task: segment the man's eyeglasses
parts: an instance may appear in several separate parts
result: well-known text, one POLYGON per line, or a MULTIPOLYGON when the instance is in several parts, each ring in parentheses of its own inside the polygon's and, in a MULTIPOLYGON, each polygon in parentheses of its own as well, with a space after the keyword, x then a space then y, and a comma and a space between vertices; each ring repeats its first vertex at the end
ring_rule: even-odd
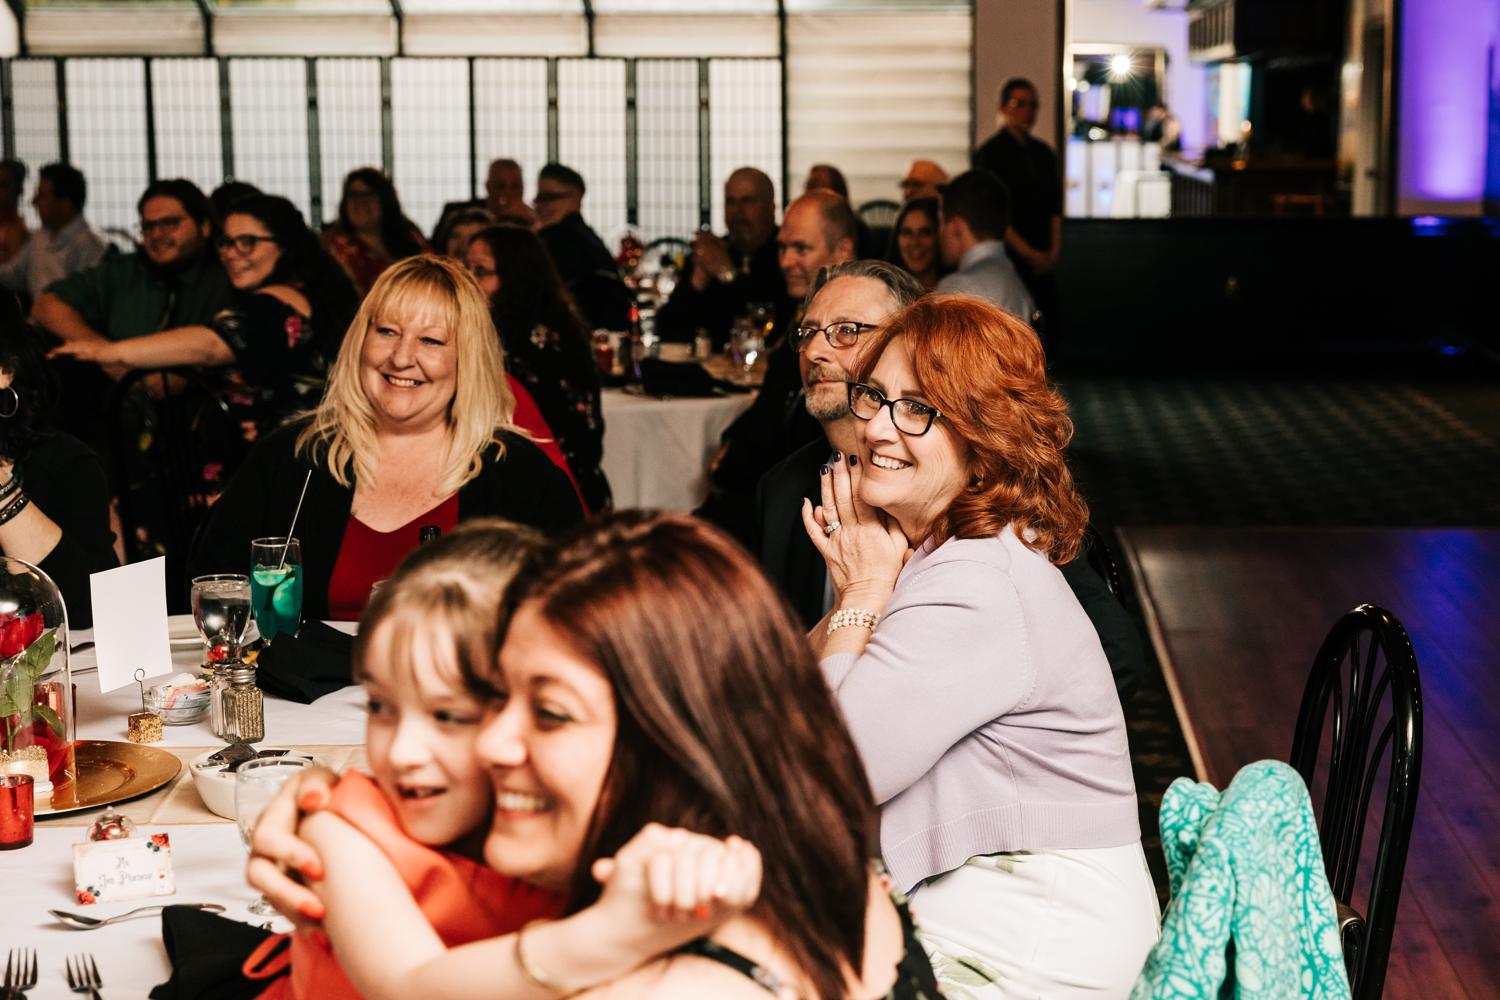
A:
POLYGON ((884 406, 890 409, 892 422, 898 432, 911 436, 923 436, 941 414, 937 408, 915 400, 903 398, 889 400, 880 391, 869 385, 861 383, 851 383, 848 387, 850 409, 854 416, 865 421, 872 420, 884 406))
POLYGON ((149 236, 154 232, 167 233, 179 226, 188 219, 186 215, 175 215, 153 220, 142 220, 137 227, 142 236, 149 236))
POLYGON ((234 237, 226 236, 221 236, 215 242, 218 249, 223 252, 232 248, 241 255, 247 256, 254 252, 261 243, 276 243, 275 238, 255 235, 243 235, 234 237))
POLYGON ((866 330, 875 328, 875 324, 852 322, 839 322, 820 328, 812 326, 799 326, 793 333, 793 348, 799 352, 805 349, 820 332, 832 348, 847 348, 856 344, 861 333, 866 330))

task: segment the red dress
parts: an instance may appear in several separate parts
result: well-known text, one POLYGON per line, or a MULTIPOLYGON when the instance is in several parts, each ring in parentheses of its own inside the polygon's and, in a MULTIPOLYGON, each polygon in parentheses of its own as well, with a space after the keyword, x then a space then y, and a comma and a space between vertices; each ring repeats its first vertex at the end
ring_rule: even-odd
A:
MULTIPOLYGON (((330 809, 364 833, 390 858, 437 934, 449 948, 514 932, 533 920, 560 916, 564 900, 553 894, 495 872, 474 861, 409 840, 387 799, 371 779, 354 771, 344 775, 336 786, 330 809)), ((245 962, 241 970, 248 979, 262 980, 278 976, 257 1000, 357 1000, 359 995, 330 950, 306 933, 268 937, 245 962), (287 937, 291 940, 289 952, 280 948, 287 937)))
POLYGON ((387 579, 405 556, 419 545, 421 528, 434 525, 446 534, 458 525, 459 518, 459 500, 456 492, 437 506, 390 532, 376 531, 351 514, 328 585, 328 615, 331 620, 356 621, 360 618, 374 583, 387 579))

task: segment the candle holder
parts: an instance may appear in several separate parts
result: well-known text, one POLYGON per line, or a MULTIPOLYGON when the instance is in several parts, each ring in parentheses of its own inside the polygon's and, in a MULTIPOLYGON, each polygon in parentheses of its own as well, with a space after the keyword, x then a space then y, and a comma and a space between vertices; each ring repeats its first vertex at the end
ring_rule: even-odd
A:
POLYGON ((75 728, 66 608, 57 586, 42 570, 22 560, 0 556, 0 774, 28 774, 39 787, 51 783, 54 793, 69 789, 76 776, 74 748, 75 728))
POLYGON ((34 784, 30 774, 0 774, 0 850, 12 850, 26 847, 32 843, 34 834, 34 784))

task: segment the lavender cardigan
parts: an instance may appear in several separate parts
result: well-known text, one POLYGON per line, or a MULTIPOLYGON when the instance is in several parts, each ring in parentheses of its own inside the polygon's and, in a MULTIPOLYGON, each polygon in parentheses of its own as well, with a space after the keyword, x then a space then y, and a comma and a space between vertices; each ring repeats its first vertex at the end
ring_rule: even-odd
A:
POLYGON ((1137 805, 1121 706, 1096 632, 1059 571, 1008 529, 997 538, 956 540, 924 545, 902 569, 887 608, 863 653, 829 655, 820 664, 853 734, 882 813, 882 852, 896 884, 909 891, 923 880, 953 869, 973 856, 1021 850, 1105 848, 1140 840, 1137 805))

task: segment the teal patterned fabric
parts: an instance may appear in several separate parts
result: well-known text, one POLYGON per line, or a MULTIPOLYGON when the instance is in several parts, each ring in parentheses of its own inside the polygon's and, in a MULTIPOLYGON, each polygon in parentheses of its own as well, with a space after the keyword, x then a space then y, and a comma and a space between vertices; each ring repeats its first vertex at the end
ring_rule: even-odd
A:
POLYGON ((1211 786, 1180 777, 1170 786, 1163 801, 1160 823, 1172 897, 1163 922, 1162 934, 1132 992, 1132 1000, 1178 1000, 1182 998, 1253 997, 1263 1000, 1298 997, 1347 1000, 1350 996, 1335 916, 1335 904, 1324 868, 1318 834, 1306 787, 1297 772, 1284 762, 1266 760, 1243 767, 1222 795, 1211 786), (1233 972, 1226 983, 1226 947, 1233 941, 1233 972))

